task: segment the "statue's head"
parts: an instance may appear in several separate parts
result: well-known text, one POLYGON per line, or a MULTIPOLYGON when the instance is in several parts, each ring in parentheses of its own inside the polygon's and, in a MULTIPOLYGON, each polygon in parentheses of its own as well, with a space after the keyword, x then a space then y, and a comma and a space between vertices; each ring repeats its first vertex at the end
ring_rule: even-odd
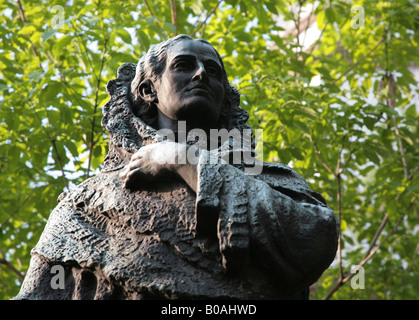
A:
POLYGON ((182 120, 196 125, 201 128, 219 128, 228 127, 228 121, 231 111, 231 101, 238 101, 238 92, 231 87, 220 55, 210 43, 203 39, 194 39, 186 35, 180 35, 152 47, 140 60, 137 65, 135 77, 131 84, 134 113, 149 125, 156 128, 156 122, 159 111, 167 117, 176 121, 182 120))

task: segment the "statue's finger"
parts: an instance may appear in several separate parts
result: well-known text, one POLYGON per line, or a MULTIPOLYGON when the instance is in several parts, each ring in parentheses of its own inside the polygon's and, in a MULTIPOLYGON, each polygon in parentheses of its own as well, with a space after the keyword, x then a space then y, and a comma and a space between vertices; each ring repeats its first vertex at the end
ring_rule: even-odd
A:
POLYGON ((125 178, 128 173, 129 172, 128 167, 126 167, 119 173, 119 177, 122 179, 126 179, 125 178))
POLYGON ((138 168, 133 170, 128 173, 125 179, 125 188, 132 189, 134 189, 138 181, 143 175, 141 168, 138 168))
POLYGON ((144 151, 140 149, 140 150, 135 153, 134 154, 131 158, 131 161, 134 161, 144 157, 144 151))
POLYGON ((139 159, 135 160, 131 160, 131 162, 126 165, 124 169, 123 169, 119 175, 119 177, 123 179, 133 170, 134 170, 140 166, 141 166, 141 160, 139 159))
POLYGON ((127 169, 128 171, 132 171, 140 167, 144 164, 144 159, 142 158, 138 158, 140 159, 133 160, 128 164, 127 169))

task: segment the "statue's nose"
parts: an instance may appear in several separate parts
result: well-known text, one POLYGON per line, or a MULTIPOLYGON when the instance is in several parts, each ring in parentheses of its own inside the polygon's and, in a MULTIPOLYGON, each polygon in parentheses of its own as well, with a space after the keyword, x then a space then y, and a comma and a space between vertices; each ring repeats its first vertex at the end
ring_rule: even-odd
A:
POLYGON ((198 63, 198 67, 194 75, 192 80, 197 81, 202 81, 206 83, 208 83, 208 76, 204 65, 200 62, 198 63))

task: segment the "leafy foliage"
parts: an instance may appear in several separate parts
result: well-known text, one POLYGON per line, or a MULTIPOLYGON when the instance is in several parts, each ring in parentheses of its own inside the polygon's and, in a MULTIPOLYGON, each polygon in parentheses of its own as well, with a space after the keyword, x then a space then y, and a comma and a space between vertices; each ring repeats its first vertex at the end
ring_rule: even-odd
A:
POLYGON ((312 288, 311 299, 417 299, 419 295, 418 255, 419 247, 418 206, 419 176, 418 81, 412 72, 419 64, 419 7, 414 1, 322 1, 200 0, 142 1, 109 1, 91 0, 55 1, 53 5, 44 0, 18 1, 2 0, 0 4, 0 173, 0 298, 8 299, 16 295, 30 260, 30 250, 37 242, 58 195, 99 170, 107 149, 106 133, 101 126, 101 108, 108 99, 104 84, 116 76, 117 69, 122 62, 137 62, 150 45, 181 33, 208 39, 221 54, 231 81, 242 93, 242 106, 252 114, 251 126, 264 130, 263 156, 266 161, 279 161, 289 164, 306 178, 313 189, 322 193, 341 220, 340 245, 336 260, 312 288), (355 274, 350 272, 353 265, 363 265, 365 289, 353 289, 355 274), (313 43, 308 43, 312 21, 318 27, 318 33, 313 43))

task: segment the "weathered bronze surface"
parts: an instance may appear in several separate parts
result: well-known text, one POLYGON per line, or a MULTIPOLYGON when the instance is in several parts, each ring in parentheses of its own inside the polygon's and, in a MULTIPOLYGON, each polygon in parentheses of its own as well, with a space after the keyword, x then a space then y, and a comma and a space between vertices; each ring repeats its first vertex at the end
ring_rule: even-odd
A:
POLYGON ((212 149, 203 147, 192 138, 180 141, 179 137, 196 128, 210 139, 210 129, 250 130, 247 112, 239 107, 240 93, 229 84, 220 56, 209 43, 184 36, 178 36, 154 47, 137 64, 125 63, 118 69, 118 77, 106 86, 111 99, 104 107, 102 124, 109 133, 109 151, 104 161, 102 172, 60 196, 58 205, 53 211, 38 243, 32 251, 31 263, 17 299, 205 299, 209 298, 248 299, 307 299, 307 287, 316 281, 333 260, 337 247, 338 223, 335 215, 321 195, 311 190, 303 178, 285 164, 261 163, 263 171, 257 175, 246 174, 246 162, 234 163, 229 162, 233 153, 254 152, 255 141, 234 146, 230 140, 212 149), (58 275, 51 270, 58 265, 64 270, 65 286, 61 288, 52 285, 58 275), (171 129, 175 138, 166 140, 161 129, 171 129), (179 131, 179 121, 185 122, 184 132, 179 131))

